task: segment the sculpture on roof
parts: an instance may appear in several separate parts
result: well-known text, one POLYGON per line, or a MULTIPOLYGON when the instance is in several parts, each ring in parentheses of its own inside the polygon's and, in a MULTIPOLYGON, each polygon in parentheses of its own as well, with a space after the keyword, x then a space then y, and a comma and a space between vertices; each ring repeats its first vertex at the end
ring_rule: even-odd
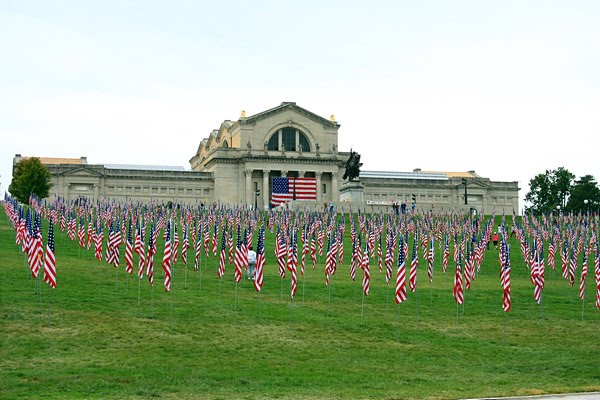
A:
POLYGON ((348 178, 348 181, 353 181, 354 179, 359 177, 360 173, 360 167, 364 164, 360 162, 360 154, 356 153, 351 149, 349 158, 346 163, 346 167, 345 172, 343 176, 343 180, 344 179, 348 178))

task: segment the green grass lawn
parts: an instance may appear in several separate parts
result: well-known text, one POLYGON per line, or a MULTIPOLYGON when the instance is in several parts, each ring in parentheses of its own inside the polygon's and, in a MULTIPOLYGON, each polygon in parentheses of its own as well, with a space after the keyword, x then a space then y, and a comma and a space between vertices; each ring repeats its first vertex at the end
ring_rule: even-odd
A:
POLYGON ((444 276, 441 266, 441 252, 437 252, 433 286, 428 282, 423 260, 420 264, 417 294, 408 292, 408 300, 399 306, 393 300, 394 288, 385 286, 385 275, 372 265, 371 295, 363 299, 360 284, 363 271, 357 271, 357 283, 349 278, 350 247, 347 243, 344 262, 332 278, 330 290, 325 287, 324 256, 315 270, 308 268, 304 279, 300 275, 298 291, 292 304, 289 300, 290 278, 279 279, 273 257, 272 235, 267 232, 267 261, 263 294, 259 296, 246 278, 236 288, 231 265, 221 282, 217 276, 218 259, 202 257, 201 273, 184 268, 180 260, 175 267, 172 293, 164 293, 160 263, 162 246, 156 259, 155 288, 125 273, 123 245, 119 270, 95 260, 92 251, 82 251, 57 228, 57 290, 32 279, 24 256, 14 243, 15 235, 2 209, 0 223, 0 399, 69 398, 104 399, 165 399, 294 398, 302 399, 359 398, 388 399, 423 398, 468 398, 600 390, 600 312, 594 307, 595 297, 593 262, 588 275, 584 316, 577 286, 570 289, 558 270, 547 270, 542 309, 533 299, 533 289, 514 237, 512 243, 512 310, 508 316, 502 311, 497 249, 488 250, 480 273, 458 311, 452 296, 454 264, 444 276))

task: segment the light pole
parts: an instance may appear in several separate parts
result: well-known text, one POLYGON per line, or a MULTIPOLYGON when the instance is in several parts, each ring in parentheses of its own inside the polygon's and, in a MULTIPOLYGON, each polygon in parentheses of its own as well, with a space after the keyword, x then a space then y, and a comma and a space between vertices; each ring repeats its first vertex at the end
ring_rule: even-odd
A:
POLYGON ((462 184, 464 184, 464 204, 467 205, 469 205, 468 204, 467 195, 468 197, 467 190, 467 182, 466 178, 462 178, 462 184))
POLYGON ((257 200, 260 195, 260 189, 256 189, 255 192, 255 211, 257 208, 257 200))

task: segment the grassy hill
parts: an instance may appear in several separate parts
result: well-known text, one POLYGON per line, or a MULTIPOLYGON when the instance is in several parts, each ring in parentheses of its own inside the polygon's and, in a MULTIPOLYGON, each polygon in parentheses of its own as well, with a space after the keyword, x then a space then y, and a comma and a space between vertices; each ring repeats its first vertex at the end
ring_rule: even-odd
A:
POLYGON ((443 275, 439 250, 436 257, 433 285, 428 282, 423 260, 420 264, 417 294, 408 292, 408 300, 399 306, 394 303, 393 288, 387 286, 375 263, 371 265, 371 294, 362 299, 360 270, 354 283, 349 276, 350 247, 346 245, 345 262, 331 279, 330 289, 325 287, 324 255, 315 269, 307 268, 305 277, 298 276, 298 292, 293 302, 289 300, 290 278, 280 279, 273 256, 273 236, 268 232, 266 249, 268 256, 263 293, 259 296, 246 278, 236 288, 231 265, 221 281, 217 276, 218 258, 202 256, 201 272, 178 261, 174 269, 172 292, 164 293, 159 249, 154 288, 125 273, 123 246, 119 270, 94 259, 93 252, 82 250, 62 232, 56 230, 57 290, 33 279, 4 212, 0 211, 0 399, 44 398, 49 399, 188 399, 269 398, 292 399, 370 398, 377 399, 465 398, 600 390, 600 312, 594 306, 593 264, 588 275, 584 316, 577 286, 570 288, 558 270, 547 270, 542 307, 533 301, 533 288, 514 237, 512 244, 512 310, 508 316, 502 310, 497 249, 487 250, 481 271, 466 294, 464 307, 457 308, 452 296, 454 265, 443 275))

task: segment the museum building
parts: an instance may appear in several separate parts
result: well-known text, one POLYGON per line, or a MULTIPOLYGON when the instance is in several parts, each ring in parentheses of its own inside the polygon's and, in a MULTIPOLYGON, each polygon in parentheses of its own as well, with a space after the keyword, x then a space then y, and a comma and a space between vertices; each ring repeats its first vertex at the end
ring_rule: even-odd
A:
MULTIPOLYGON (((179 167, 136 165, 88 164, 86 158, 39 158, 51 172, 53 185, 51 199, 55 196, 71 199, 82 197, 97 199, 105 197, 125 201, 176 201, 188 204, 216 202, 232 205, 246 204, 268 209, 273 193, 273 179, 281 177, 296 178, 313 178, 316 194, 313 201, 293 202, 298 206, 321 207, 332 202, 342 206, 340 194, 345 184, 343 177, 350 152, 338 151, 338 136, 340 125, 333 116, 325 119, 291 102, 283 102, 278 106, 247 117, 243 111, 236 121, 226 120, 199 143, 196 153, 189 159, 191 170, 179 167)), ((431 172, 415 169, 410 172, 376 171, 361 171, 359 179, 364 191, 362 204, 356 206, 389 206, 393 203, 415 203, 415 207, 452 209, 473 208, 489 214, 495 209, 496 213, 518 211, 518 182, 499 182, 477 175, 475 171, 457 172, 431 172)), ((13 160, 13 166, 23 157, 18 153, 13 160)))

